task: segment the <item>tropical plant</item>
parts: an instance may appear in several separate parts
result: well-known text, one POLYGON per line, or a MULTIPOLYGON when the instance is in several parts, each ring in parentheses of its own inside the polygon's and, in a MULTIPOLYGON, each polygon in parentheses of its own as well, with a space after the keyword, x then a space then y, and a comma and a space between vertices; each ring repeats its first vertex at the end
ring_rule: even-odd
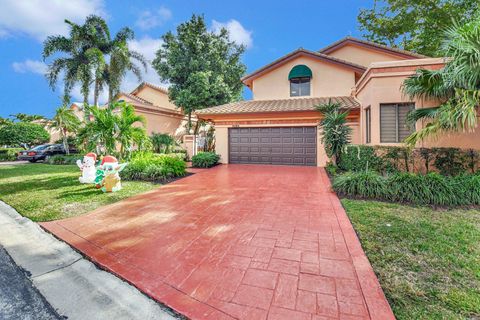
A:
MULTIPOLYGON (((108 27, 102 18, 94 15, 87 17, 83 25, 79 25, 68 20, 65 20, 69 28, 69 37, 58 35, 54 36, 50 36, 44 41, 43 58, 45 60, 56 53, 62 54, 49 64, 46 76, 52 89, 54 90, 59 77, 63 72, 64 91, 63 104, 67 106, 70 102, 70 94, 75 84, 80 83, 84 105, 88 105, 88 98, 90 91, 90 85, 99 74, 99 70, 103 70, 103 66, 105 61, 102 51, 103 47, 110 37, 108 27)), ((86 114, 86 119, 88 122, 88 115, 86 114)))
POLYGON ((329 101, 328 103, 316 106, 317 110, 322 114, 322 118, 319 124, 322 129, 321 140, 324 145, 327 156, 336 164, 340 163, 341 161, 342 150, 350 143, 351 128, 346 125, 348 112, 340 112, 341 108, 340 104, 329 101))
POLYGON ((46 131, 44 127, 38 124, 31 123, 25 122, 18 122, 10 124, 0 127, 0 145, 5 145, 14 147, 19 146, 23 147, 28 148, 32 146, 48 142, 50 139, 50 134, 46 131))
POLYGON ((62 107, 57 108, 55 116, 51 120, 48 125, 51 128, 57 129, 59 131, 63 146, 67 154, 69 154, 68 133, 73 133, 77 131, 81 124, 80 120, 78 119, 73 110, 65 106, 60 106, 62 107))
POLYGON ((224 29, 217 33, 208 30, 203 16, 193 15, 190 20, 179 25, 176 34, 169 32, 162 36, 163 43, 161 48, 157 51, 153 66, 162 80, 170 83, 169 92, 169 97, 188 117, 186 128, 189 134, 192 127, 191 114, 196 110, 226 103, 240 99, 243 86, 240 79, 247 69, 240 59, 245 47, 236 44, 229 38, 228 31, 224 29))
POLYGON ((170 148, 174 146, 175 144, 175 139, 171 136, 167 134, 155 133, 153 133, 150 138, 153 147, 153 151, 157 153, 168 153, 170 152, 170 148))
POLYGON ((85 150, 95 150, 99 154, 115 154, 118 144, 120 152, 119 157, 123 158, 128 155, 134 145, 141 146, 147 138, 144 127, 146 121, 143 116, 136 115, 133 106, 123 101, 116 101, 104 107, 93 106, 89 106, 87 110, 92 116, 92 121, 88 122, 77 134, 77 138, 80 144, 82 144, 85 150))
POLYGON ((477 126, 477 115, 480 104, 480 15, 472 21, 462 25, 456 24, 445 32, 445 40, 442 46, 443 54, 448 57, 445 66, 439 70, 427 70, 423 69, 417 70, 416 74, 406 79, 403 85, 403 92, 411 98, 437 100, 441 102, 438 107, 417 109, 408 114, 408 121, 412 123, 422 120, 426 122, 425 126, 408 137, 405 142, 411 146, 428 137, 434 137, 443 132, 454 132, 473 131, 477 126))
POLYGON ((148 139, 145 129, 146 123, 145 117, 136 114, 133 106, 123 101, 113 103, 114 108, 120 110, 115 116, 115 124, 116 138, 120 145, 120 157, 126 157, 135 143, 137 146, 142 145, 144 140, 148 139))
POLYGON ((19 113, 10 115, 12 117, 16 120, 17 120, 21 122, 32 122, 38 120, 44 120, 45 118, 44 116, 40 115, 34 115, 36 114, 31 115, 23 113, 19 113))
POLYGON ((0 127, 13 123, 13 120, 9 118, 6 118, 0 117, 0 127))
POLYGON ((184 161, 173 155, 162 154, 160 155, 149 152, 135 152, 132 156, 127 167, 121 173, 122 177, 127 180, 141 180, 158 181, 162 182, 174 178, 186 175, 186 165, 184 161))

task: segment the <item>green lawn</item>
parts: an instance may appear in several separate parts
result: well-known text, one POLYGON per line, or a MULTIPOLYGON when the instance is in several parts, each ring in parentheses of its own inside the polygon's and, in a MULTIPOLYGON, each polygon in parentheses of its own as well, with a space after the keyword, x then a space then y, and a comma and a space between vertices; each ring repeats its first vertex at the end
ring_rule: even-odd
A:
POLYGON ((16 165, 0 165, 0 199, 13 207, 21 214, 35 221, 46 221, 60 219, 82 214, 104 205, 150 190, 159 186, 148 182, 122 182, 123 190, 113 193, 104 193, 90 185, 80 184, 78 180, 80 172, 77 166, 69 165, 24 164, 16 165))
POLYGON ((399 319, 480 319, 480 210, 455 210, 437 211, 423 207, 413 207, 379 202, 342 199, 342 202, 361 240, 362 245, 377 275, 396 316, 399 319))

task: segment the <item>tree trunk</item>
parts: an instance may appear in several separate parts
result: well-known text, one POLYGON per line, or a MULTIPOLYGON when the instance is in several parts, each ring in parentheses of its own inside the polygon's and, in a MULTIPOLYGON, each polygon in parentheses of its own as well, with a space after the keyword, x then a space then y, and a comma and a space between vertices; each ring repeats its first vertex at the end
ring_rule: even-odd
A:
POLYGON ((191 134, 192 123, 191 120, 191 111, 189 111, 188 114, 187 129, 187 134, 191 134))
POLYGON ((66 132, 66 130, 65 129, 61 129, 62 139, 63 141, 63 145, 67 155, 69 155, 69 151, 68 138, 66 132))
POLYGON ((99 80, 97 80, 95 81, 94 96, 94 106, 97 106, 98 104, 99 88, 99 80))

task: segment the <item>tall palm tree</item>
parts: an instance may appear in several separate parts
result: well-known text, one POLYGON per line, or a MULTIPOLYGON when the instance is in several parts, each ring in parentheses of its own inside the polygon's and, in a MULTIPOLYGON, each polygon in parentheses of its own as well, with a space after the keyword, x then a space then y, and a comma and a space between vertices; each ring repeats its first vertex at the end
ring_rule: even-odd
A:
POLYGON ((409 145, 413 146, 419 141, 427 137, 436 135, 441 132, 470 131, 477 127, 477 113, 480 106, 480 15, 477 18, 463 25, 455 24, 445 32, 445 40, 442 46, 444 55, 448 58, 444 67, 439 70, 417 70, 416 74, 406 79, 403 85, 403 92, 413 99, 432 99, 440 101, 440 105, 433 108, 417 109, 408 114, 408 120, 414 123, 420 120, 427 122, 423 128, 409 136, 405 141, 409 145))
POLYGON ((146 124, 146 120, 143 116, 135 114, 135 110, 133 106, 124 102, 117 102, 112 104, 119 111, 116 115, 116 138, 120 145, 120 154, 122 158, 130 151, 133 144, 140 145, 147 139, 146 132, 144 128, 146 124))
POLYGON ((88 96, 90 92, 90 86, 96 74, 91 70, 97 69, 101 69, 104 64, 104 59, 103 52, 110 41, 110 35, 108 27, 103 19, 95 15, 87 16, 84 25, 79 25, 68 20, 65 20, 69 27, 69 37, 58 35, 54 36, 50 36, 44 41, 43 58, 45 60, 56 53, 61 54, 49 64, 46 77, 53 90, 54 90, 59 77, 63 72, 64 92, 63 100, 65 105, 70 104, 70 94, 75 84, 80 83, 84 105, 88 105, 88 96))
POLYGON ((108 101, 111 101, 118 93, 120 89, 121 83, 128 71, 132 72, 137 78, 139 82, 142 80, 142 69, 147 72, 147 61, 144 56, 137 52, 128 48, 128 41, 134 39, 134 32, 128 28, 122 28, 116 35, 108 45, 107 52, 106 52, 109 56, 109 63, 106 67, 103 75, 104 81, 108 86, 108 101), (139 62, 140 66, 135 63, 139 62))
POLYGON ((80 121, 73 111, 73 110, 65 106, 62 106, 58 108, 57 107, 55 115, 49 123, 49 127, 59 130, 60 134, 63 144, 65 150, 67 154, 69 154, 68 133, 73 133, 77 131, 80 126, 80 121))

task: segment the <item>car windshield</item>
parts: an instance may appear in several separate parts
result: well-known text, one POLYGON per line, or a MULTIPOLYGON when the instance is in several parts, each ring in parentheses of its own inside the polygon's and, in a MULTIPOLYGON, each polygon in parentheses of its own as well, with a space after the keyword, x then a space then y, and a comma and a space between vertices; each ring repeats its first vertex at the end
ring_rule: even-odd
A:
POLYGON ((46 148, 50 146, 48 145, 40 145, 38 146, 37 146, 31 149, 32 150, 37 151, 46 149, 46 148))

